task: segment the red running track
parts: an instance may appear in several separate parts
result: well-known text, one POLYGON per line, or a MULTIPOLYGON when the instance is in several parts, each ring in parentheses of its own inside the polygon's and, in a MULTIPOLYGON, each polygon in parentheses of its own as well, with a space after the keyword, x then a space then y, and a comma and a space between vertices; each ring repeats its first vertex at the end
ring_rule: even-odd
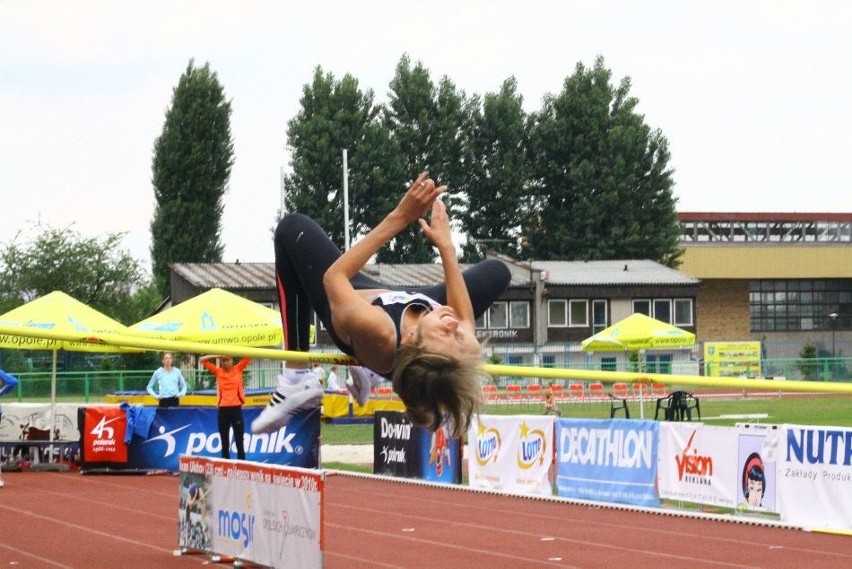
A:
MULTIPOLYGON (((330 472, 326 480, 326 568, 494 568, 510 567, 657 568, 664 566, 707 568, 847 568, 852 567, 852 537, 817 533, 779 527, 690 518, 671 513, 649 513, 598 506, 572 504, 558 499, 535 499, 330 472)), ((31 568, 195 567, 212 563, 204 554, 173 556, 177 540, 178 476, 90 475, 50 472, 2 473, 7 486, 0 491, 0 567, 31 568)))

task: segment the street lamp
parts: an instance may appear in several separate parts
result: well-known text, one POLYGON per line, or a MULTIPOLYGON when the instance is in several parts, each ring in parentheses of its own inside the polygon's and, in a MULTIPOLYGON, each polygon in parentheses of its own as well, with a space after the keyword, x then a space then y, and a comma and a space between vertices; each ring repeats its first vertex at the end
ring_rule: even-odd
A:
POLYGON ((838 312, 832 312, 827 316, 831 319, 832 331, 832 359, 836 358, 835 357, 835 341, 836 321, 838 316, 838 312))

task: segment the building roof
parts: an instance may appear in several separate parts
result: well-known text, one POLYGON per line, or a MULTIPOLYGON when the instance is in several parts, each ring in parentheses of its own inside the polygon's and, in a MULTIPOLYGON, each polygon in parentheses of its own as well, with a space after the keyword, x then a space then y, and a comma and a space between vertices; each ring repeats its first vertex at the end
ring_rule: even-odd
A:
POLYGON ((532 261, 533 269, 547 272, 545 280, 551 285, 596 285, 600 286, 625 285, 698 285, 699 280, 651 260, 613 260, 611 261, 532 261))
MULTIPOLYGON (((564 285, 696 285, 699 280, 650 260, 598 261, 534 261, 530 263, 515 261, 499 256, 508 265, 512 274, 510 287, 529 286, 532 282, 532 271, 546 271, 548 284, 564 285)), ((205 289, 217 287, 231 290, 250 289, 269 289, 275 287, 275 263, 174 263, 169 265, 174 273, 195 287, 205 289)), ((444 278, 441 264, 370 264, 362 271, 368 276, 391 286, 404 288, 428 285, 439 282, 444 278)), ((461 269, 466 269, 470 264, 462 264, 461 269)))

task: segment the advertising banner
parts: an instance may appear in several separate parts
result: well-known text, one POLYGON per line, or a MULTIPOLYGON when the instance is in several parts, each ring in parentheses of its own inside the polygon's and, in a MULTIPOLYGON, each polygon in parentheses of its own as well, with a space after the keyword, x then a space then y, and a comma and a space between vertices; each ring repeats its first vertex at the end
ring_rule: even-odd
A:
MULTIPOLYGON (((81 466, 82 470, 98 468, 178 471, 178 457, 182 454, 220 458, 222 441, 218 431, 216 408, 200 407, 153 408, 132 407, 127 410, 127 417, 136 417, 131 439, 126 445, 127 461, 123 465, 113 462, 99 461, 96 456, 85 456, 81 466), (140 415, 131 411, 144 411, 140 415)), ((244 433, 244 444, 247 460, 264 463, 313 468, 319 467, 319 444, 320 414, 318 409, 299 413, 284 427, 269 434, 258 434, 244 433)), ((261 411, 263 407, 248 407, 243 409, 244 420, 247 428, 261 411)), ((83 437, 98 425, 99 420, 96 410, 84 425, 83 437)), ((231 456, 237 456, 231 433, 231 456)))
POLYGON ((178 540, 182 548, 204 551, 272 567, 322 567, 324 538, 324 473, 319 471, 250 463, 241 461, 184 456, 179 461, 180 482, 178 540))
POLYGON ((621 419, 602 420, 565 418, 556 421, 557 494, 563 497, 653 507, 659 506, 659 498, 654 488, 657 469, 658 422, 621 419))
POLYGON ((736 482, 739 478, 739 466, 737 461, 738 431, 729 427, 717 427, 694 423, 665 422, 660 424, 659 435, 659 456, 658 481, 660 498, 730 508, 737 506, 736 482))
POLYGON ((461 441, 450 437, 447 428, 443 426, 433 433, 426 429, 411 424, 404 413, 396 411, 376 411, 374 425, 374 451, 373 472, 377 474, 409 478, 417 478, 439 483, 458 484, 462 483, 462 450, 461 441))
POLYGON ((553 446, 554 416, 508 416, 480 415, 473 419, 468 435, 469 446, 468 455, 469 483, 470 487, 528 494, 552 496, 553 490, 550 473, 553 465, 553 446))
POLYGON ((852 530, 852 429, 840 427, 825 427, 784 425, 778 450, 777 464, 778 476, 778 500, 782 520, 812 529, 817 529, 848 532, 852 530))
POLYGON ((127 421, 125 412, 120 408, 113 406, 107 407, 90 407, 81 409, 83 427, 81 431, 81 461, 97 462, 126 463, 128 455, 125 440, 127 421))
POLYGON ((764 514, 777 519, 778 508, 777 495, 778 490, 776 466, 782 430, 776 425, 754 424, 742 424, 736 426, 738 440, 737 449, 737 469, 734 483, 737 497, 737 508, 739 513, 764 514))
POLYGON ((761 363, 761 342, 704 342, 704 353, 705 375, 754 378, 762 376, 761 363))

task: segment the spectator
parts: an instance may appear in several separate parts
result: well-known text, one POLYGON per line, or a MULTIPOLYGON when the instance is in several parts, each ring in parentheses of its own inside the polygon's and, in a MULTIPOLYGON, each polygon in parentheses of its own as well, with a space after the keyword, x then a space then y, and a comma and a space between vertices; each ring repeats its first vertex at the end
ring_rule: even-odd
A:
POLYGON ((246 400, 243 379, 243 371, 250 363, 249 358, 243 358, 234 365, 232 356, 224 355, 205 355, 200 358, 200 363, 216 377, 217 389, 217 403, 218 411, 217 418, 218 428, 222 443, 221 456, 226 459, 230 459, 230 430, 233 430, 238 460, 245 460, 244 440, 245 428, 242 407, 246 400), (208 360, 219 358, 221 367, 215 365, 208 360))
POLYGON ((173 354, 170 352, 164 352, 162 359, 162 367, 158 368, 153 374, 146 388, 148 393, 153 397, 159 401, 158 406, 163 408, 180 406, 179 398, 184 396, 187 391, 187 384, 179 368, 173 367, 173 354))

